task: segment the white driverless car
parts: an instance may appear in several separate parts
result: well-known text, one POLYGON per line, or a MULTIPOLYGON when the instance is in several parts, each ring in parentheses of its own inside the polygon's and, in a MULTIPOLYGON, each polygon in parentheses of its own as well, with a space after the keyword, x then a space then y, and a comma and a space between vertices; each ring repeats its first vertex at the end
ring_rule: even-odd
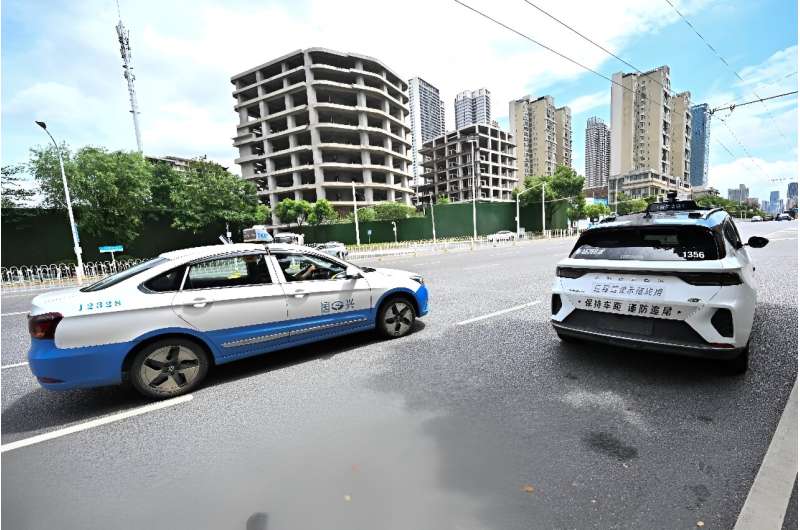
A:
POLYGON ((675 201, 673 195, 669 201, 650 205, 647 212, 611 218, 582 233, 568 258, 559 261, 552 297, 552 324, 561 340, 583 339, 615 345, 724 360, 731 372, 741 373, 747 370, 750 338, 756 301, 754 269, 746 246, 761 248, 769 241, 755 235, 743 244, 734 222, 723 209, 701 209, 692 201, 675 201))
POLYGON ((282 244, 236 244, 191 248, 167 253, 87 286, 42 294, 33 299, 29 322, 31 341, 28 364, 41 385, 52 390, 116 384, 128 379, 138 391, 152 398, 172 397, 188 392, 198 385, 212 366, 259 354, 350 333, 377 328, 386 337, 402 337, 412 329, 415 319, 428 313, 428 291, 420 275, 396 270, 358 267, 309 248, 282 244))

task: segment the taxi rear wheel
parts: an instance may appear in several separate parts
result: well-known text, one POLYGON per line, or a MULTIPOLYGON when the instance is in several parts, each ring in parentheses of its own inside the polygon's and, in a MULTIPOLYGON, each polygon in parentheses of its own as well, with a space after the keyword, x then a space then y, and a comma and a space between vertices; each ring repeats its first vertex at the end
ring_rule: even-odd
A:
POLYGON ((388 300, 382 305, 378 315, 378 328, 381 334, 386 337, 393 338, 401 337, 409 333, 413 327, 415 320, 415 312, 411 302, 404 298, 400 297, 395 297, 388 300))
POLYGON ((145 347, 137 353, 132 362, 129 371, 131 383, 137 391, 148 397, 155 399, 163 399, 175 397, 189 392, 198 386, 206 376, 209 366, 208 355, 202 347, 190 340, 179 338, 170 338, 155 342, 145 347))

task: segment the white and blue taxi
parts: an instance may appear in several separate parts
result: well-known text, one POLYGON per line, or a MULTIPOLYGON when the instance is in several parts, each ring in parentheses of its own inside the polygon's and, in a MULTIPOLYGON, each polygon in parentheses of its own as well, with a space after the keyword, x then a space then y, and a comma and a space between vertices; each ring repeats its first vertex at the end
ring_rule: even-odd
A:
POLYGON ((141 393, 151 398, 173 397, 196 389, 212 366, 259 354, 355 332, 376 329, 386 338, 402 337, 411 331, 416 318, 428 313, 428 292, 421 276, 399 270, 359 267, 306 247, 281 244, 242 244, 201 247, 169 252, 85 287, 45 293, 33 299, 29 322, 31 341, 28 364, 42 386, 49 389, 72 389, 117 384, 127 380, 141 393))

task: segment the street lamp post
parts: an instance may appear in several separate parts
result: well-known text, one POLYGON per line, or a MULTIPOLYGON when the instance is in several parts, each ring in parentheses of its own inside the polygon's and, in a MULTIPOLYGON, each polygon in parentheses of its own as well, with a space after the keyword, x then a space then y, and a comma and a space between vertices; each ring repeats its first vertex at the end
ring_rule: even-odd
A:
POLYGON ((393 227, 394 238, 394 242, 397 243, 397 226, 395 221, 391 221, 391 223, 393 227))
POLYGON ((477 240, 477 229, 476 206, 477 183, 479 181, 476 167, 479 168, 479 164, 476 166, 476 154, 475 145, 478 140, 472 139, 470 141, 473 171, 473 198, 472 205, 473 227, 473 240, 477 240))
POLYGON ((82 250, 79 243, 78 229, 75 223, 67 181, 62 157, 61 150, 53 137, 48 130, 44 121, 35 121, 36 124, 42 128, 52 141, 58 155, 63 186, 64 190, 68 214, 74 247, 73 248, 77 261, 76 274, 79 286, 83 283, 84 275, 82 256, 82 250))
POLYGON ((360 238, 358 217, 357 210, 357 199, 356 195, 355 180, 350 184, 352 184, 353 204, 354 218, 356 237, 356 244, 360 247, 360 238))
MULTIPOLYGON (((534 190, 538 186, 532 186, 534 187, 528 188, 517 194, 516 199, 516 222, 517 236, 519 236, 520 228, 520 204, 519 200, 520 196, 530 191, 534 190)), ((545 189, 544 182, 541 183, 542 193, 542 229, 543 237, 545 230, 546 226, 545 213, 545 189)))

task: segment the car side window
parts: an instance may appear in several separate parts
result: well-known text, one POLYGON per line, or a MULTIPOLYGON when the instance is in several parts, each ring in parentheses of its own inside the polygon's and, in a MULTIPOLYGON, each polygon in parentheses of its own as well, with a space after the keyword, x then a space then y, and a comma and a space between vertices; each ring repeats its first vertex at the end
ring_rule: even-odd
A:
POLYGON ((345 266, 318 256, 299 253, 285 253, 276 255, 277 260, 280 267, 283 272, 287 282, 315 280, 323 280, 338 279, 345 271, 345 266))
POLYGON ((734 249, 739 249, 742 245, 738 232, 733 224, 730 220, 726 220, 723 226, 723 232, 728 242, 732 245, 734 249))
POLYGON ((171 292, 178 291, 184 276, 185 266, 181 266, 161 274, 149 280, 143 284, 147 291, 159 293, 162 292, 171 292))
POLYGON ((234 256, 203 261, 192 265, 187 275, 183 290, 202 289, 267 284, 271 282, 265 254, 254 254, 252 255, 234 256))

